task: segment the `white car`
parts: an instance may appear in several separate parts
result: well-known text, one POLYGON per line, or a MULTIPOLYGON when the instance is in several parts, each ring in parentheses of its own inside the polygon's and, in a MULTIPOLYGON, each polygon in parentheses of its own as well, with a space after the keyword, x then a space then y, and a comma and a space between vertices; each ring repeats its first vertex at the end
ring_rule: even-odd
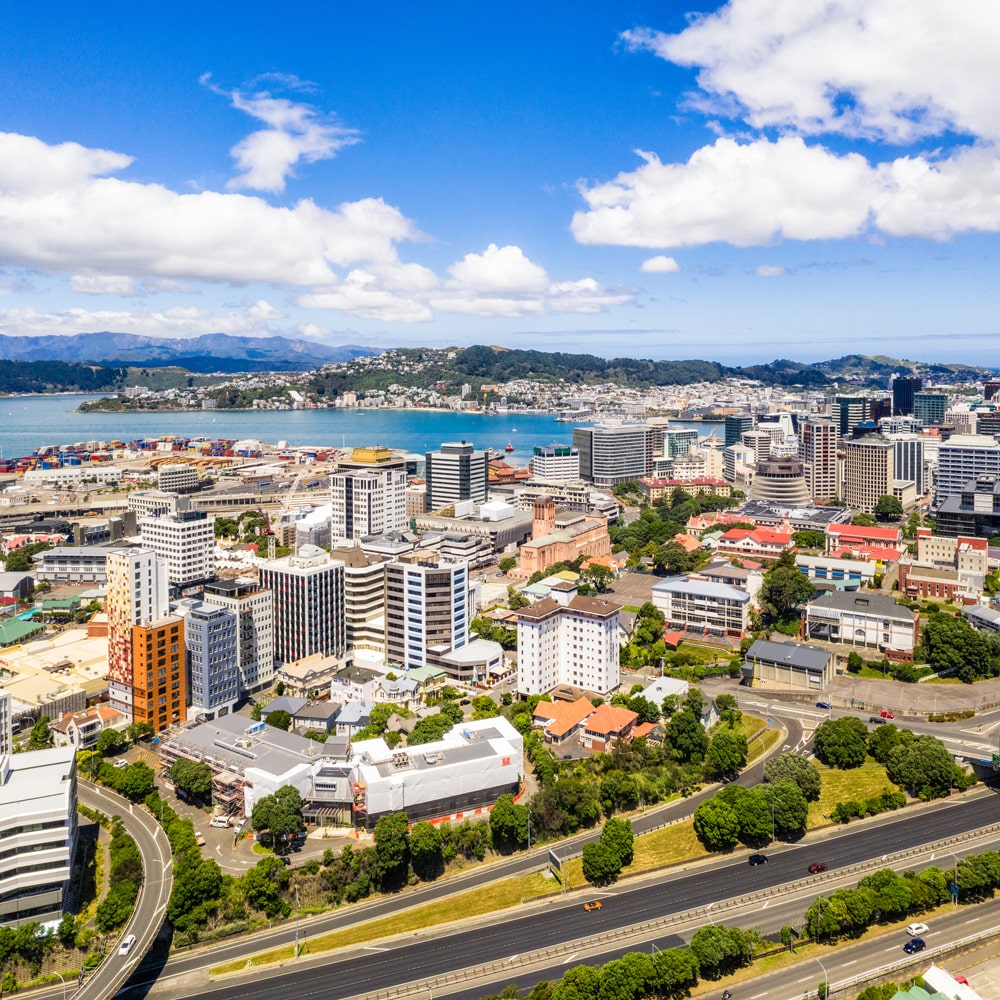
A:
POLYGON ((135 944, 136 942, 136 936, 133 934, 129 934, 120 942, 119 953, 121 955, 127 955, 135 944))
POLYGON ((210 827, 215 828, 228 828, 229 824, 229 818, 225 816, 214 816, 210 821, 210 827))
POLYGON ((920 922, 916 922, 906 926, 906 933, 912 937, 920 936, 929 932, 929 927, 924 923, 920 922))
POLYGON ((124 759, 119 759, 114 762, 113 767, 117 769, 124 768, 128 766, 128 761, 124 759))

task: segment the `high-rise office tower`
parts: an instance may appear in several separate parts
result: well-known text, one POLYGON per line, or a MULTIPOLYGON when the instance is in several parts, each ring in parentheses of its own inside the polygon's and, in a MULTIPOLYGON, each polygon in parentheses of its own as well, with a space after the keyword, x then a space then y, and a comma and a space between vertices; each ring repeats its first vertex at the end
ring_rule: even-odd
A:
POLYGON ((405 460, 394 457, 387 448, 355 448, 350 461, 340 462, 336 471, 331 478, 331 499, 332 503, 331 534, 334 540, 355 540, 366 536, 400 530, 406 525, 406 491, 407 481, 405 460))
POLYGON ((961 495, 966 484, 982 476, 1000 476, 1000 444, 995 437, 983 435, 961 435, 955 434, 938 447, 938 469, 934 502, 939 505, 947 495, 961 495))
POLYGON ((237 617, 234 612, 217 604, 195 599, 184 599, 175 603, 175 612, 183 617, 190 707, 190 714, 203 717, 209 721, 233 711, 241 695, 237 645, 237 617))
POLYGON ((579 449, 581 477, 597 486, 609 487, 649 475, 652 470, 654 449, 662 432, 653 427, 642 424, 627 425, 597 425, 590 427, 578 427, 573 429, 573 443, 579 449))
POLYGON ((813 501, 825 501, 837 498, 837 429, 832 419, 824 416, 810 415, 799 422, 799 457, 802 462, 807 488, 813 501))
POLYGON ((727 414, 724 419, 724 431, 725 437, 724 446, 728 447, 740 443, 741 437, 744 432, 752 430, 754 426, 754 419, 752 413, 743 413, 739 414, 727 414))
POLYGON ((428 509, 433 511, 463 501, 471 500, 474 504, 481 504, 487 501, 488 459, 486 451, 476 451, 471 443, 461 442, 457 443, 443 443, 438 451, 425 453, 425 478, 427 483, 428 509))
POLYGON ((275 658, 280 663, 289 663, 318 652, 328 655, 342 656, 346 648, 344 594, 344 563, 333 559, 323 550, 307 544, 294 555, 266 562, 259 567, 260 583, 274 594, 274 638, 275 658))
POLYGON ((913 398, 913 416, 925 426, 939 426, 944 423, 948 400, 947 394, 930 392, 916 392, 913 398))
POLYGON ((215 551, 214 518, 209 518, 203 511, 187 510, 171 516, 143 517, 138 521, 142 545, 154 551, 157 557, 166 563, 168 581, 176 591, 202 583, 215 577, 215 551))
POLYGON ((892 412, 893 416, 912 414, 914 410, 914 395, 922 389, 923 383, 923 378, 919 376, 894 375, 890 381, 890 387, 892 398, 892 412))
POLYGON ((878 499, 882 496, 893 496, 894 485, 896 480, 893 443, 877 436, 868 436, 843 442, 845 458, 843 500, 850 506, 869 513, 873 512, 878 499))

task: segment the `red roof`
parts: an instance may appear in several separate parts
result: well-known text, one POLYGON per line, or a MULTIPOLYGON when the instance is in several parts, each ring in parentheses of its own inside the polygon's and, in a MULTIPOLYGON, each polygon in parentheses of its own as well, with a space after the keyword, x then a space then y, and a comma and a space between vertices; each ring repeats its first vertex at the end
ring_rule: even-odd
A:
POLYGON ((630 710, 607 704, 602 704, 586 722, 586 730, 591 733, 605 735, 621 732, 634 724, 638 718, 638 714, 630 710))
POLYGON ((785 546, 791 544, 792 536, 788 533, 779 532, 764 528, 757 528, 752 530, 743 528, 735 528, 727 531, 722 535, 720 540, 733 541, 741 541, 747 537, 760 544, 769 544, 785 546))
POLYGON ((828 535, 860 539, 879 539, 889 542, 898 542, 902 537, 902 531, 899 527, 891 528, 846 524, 832 524, 827 527, 828 535))

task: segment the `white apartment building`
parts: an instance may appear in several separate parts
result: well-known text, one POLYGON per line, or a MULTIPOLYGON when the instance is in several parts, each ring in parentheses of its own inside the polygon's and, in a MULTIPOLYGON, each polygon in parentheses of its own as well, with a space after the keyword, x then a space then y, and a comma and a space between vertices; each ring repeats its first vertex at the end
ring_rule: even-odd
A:
POLYGON ((63 917, 64 893, 71 874, 77 838, 76 752, 73 745, 0 757, 0 864, 0 924, 16 926, 31 921, 47 924, 57 923, 63 917))
POLYGON ((406 480, 405 467, 372 470, 355 470, 339 471, 331 476, 331 497, 332 501, 331 534, 333 540, 353 540, 403 529, 406 524, 406 480))
POLYGON ((160 620, 169 614, 167 566, 151 549, 131 547, 109 550, 107 558, 107 596, 105 606, 108 619, 108 666, 110 705, 133 720, 133 684, 132 633, 133 626, 160 620))
POLYGON ((934 503, 939 504, 949 495, 960 495, 965 484, 983 475, 1000 476, 1000 443, 993 436, 974 434, 956 434, 938 446, 938 468, 934 503))
POLYGON ((95 583, 101 585, 106 583, 106 562, 109 549, 105 546, 58 546, 37 554, 34 558, 33 574, 38 581, 45 581, 53 584, 72 583, 95 583))
POLYGON ((206 586, 204 595, 206 602, 229 609, 237 615, 236 645, 237 663, 241 693, 245 695, 268 689, 272 686, 275 674, 274 607, 274 595, 252 578, 239 578, 234 580, 218 580, 206 586))
POLYGON ((425 475, 427 486, 428 510, 435 511, 443 507, 465 501, 481 504, 487 501, 488 459, 486 451, 476 451, 472 444, 463 441, 458 443, 443 443, 438 452, 427 452, 425 456, 425 475))
POLYGON ((518 612, 518 664, 517 685, 520 695, 544 694, 561 684, 566 684, 605 696, 619 685, 619 620, 621 607, 603 599, 579 596, 558 595, 548 597, 518 612))
POLYGON ((166 563, 169 583, 180 589, 215 578, 215 558, 214 518, 209 518, 204 512, 191 510, 178 513, 174 516, 144 517, 139 520, 140 537, 143 545, 153 550, 159 558, 166 563))
POLYGON ((560 482, 580 480, 580 458, 579 449, 572 445, 553 444, 548 446, 535 446, 530 464, 530 471, 534 477, 550 481, 560 482))
POLYGON ((386 643, 386 574, 387 560, 382 556, 366 555, 358 546, 334 549, 333 555, 345 563, 345 623, 348 648, 354 650, 356 662, 384 662, 386 643))
POLYGON ((131 491, 127 498, 127 510, 135 511, 138 517, 148 517, 171 516, 190 509, 190 498, 184 495, 158 490, 131 491))
POLYGON ((297 554, 263 563, 259 569, 260 583, 274 594, 274 645, 276 662, 283 664, 295 661, 318 652, 328 655, 342 656, 346 648, 344 593, 344 565, 342 561, 332 560, 324 550, 312 545, 304 545, 297 554))
POLYGON ((203 716, 207 721, 234 712, 240 697, 240 680, 236 639, 237 631, 237 615, 231 610, 211 602, 190 598, 175 602, 174 612, 184 618, 185 653, 188 682, 189 716, 203 716))
POLYGON ((677 576, 658 581, 652 589, 652 603, 663 613, 667 626, 717 636, 743 637, 749 627, 750 595, 746 590, 724 583, 697 577, 677 576))

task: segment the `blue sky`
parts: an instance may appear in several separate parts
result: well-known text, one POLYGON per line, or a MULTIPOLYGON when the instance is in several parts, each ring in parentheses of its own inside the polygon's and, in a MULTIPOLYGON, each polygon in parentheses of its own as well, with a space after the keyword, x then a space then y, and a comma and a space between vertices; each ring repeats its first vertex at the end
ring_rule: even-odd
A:
POLYGON ((789 357, 810 362, 853 352, 996 365, 1000 279, 1000 9, 993 0, 831 0, 823 4, 750 0, 688 8, 674 3, 293 3, 280 4, 5 4, 0 44, 0 332, 15 335, 112 330, 178 338, 210 332, 286 336, 380 347, 484 343, 658 358, 710 358, 742 364, 789 357))

